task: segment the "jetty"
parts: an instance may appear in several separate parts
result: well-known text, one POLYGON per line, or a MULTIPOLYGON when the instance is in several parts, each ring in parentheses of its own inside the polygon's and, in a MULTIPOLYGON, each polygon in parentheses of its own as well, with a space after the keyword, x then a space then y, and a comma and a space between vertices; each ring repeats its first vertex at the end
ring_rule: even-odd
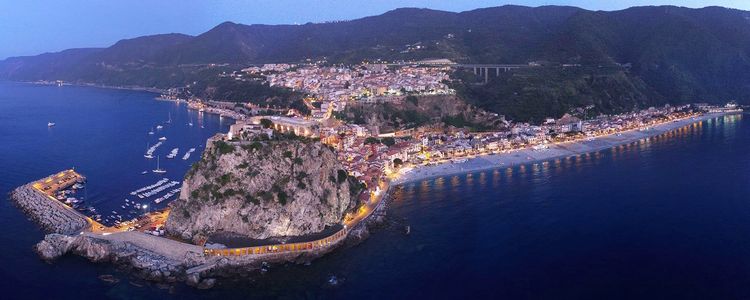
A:
POLYGON ((12 201, 28 215, 30 219, 37 223, 46 231, 50 233, 71 234, 75 234, 84 231, 88 231, 96 222, 55 198, 55 194, 59 191, 85 181, 86 178, 71 169, 57 173, 36 181, 19 187, 10 193, 12 201))

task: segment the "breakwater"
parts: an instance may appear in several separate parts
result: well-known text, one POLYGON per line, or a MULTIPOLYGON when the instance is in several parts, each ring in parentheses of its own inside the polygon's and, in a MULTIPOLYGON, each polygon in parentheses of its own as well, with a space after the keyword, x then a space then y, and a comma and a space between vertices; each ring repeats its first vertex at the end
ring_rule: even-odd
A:
POLYGON ((30 184, 19 187, 12 191, 10 197, 15 204, 33 221, 40 225, 46 231, 50 233, 70 234, 74 234, 88 229, 90 225, 86 217, 80 213, 49 196, 44 194, 36 189, 30 184))

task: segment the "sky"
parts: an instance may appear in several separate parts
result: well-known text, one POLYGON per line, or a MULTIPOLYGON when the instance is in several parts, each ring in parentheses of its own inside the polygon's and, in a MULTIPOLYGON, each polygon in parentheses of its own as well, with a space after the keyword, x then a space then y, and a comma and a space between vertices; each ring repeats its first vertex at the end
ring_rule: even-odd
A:
POLYGON ((289 24, 353 19, 382 13, 400 7, 419 7, 458 12, 472 9, 510 4, 531 6, 552 5, 569 5, 594 10, 618 10, 633 6, 654 5, 676 5, 689 7, 722 6, 750 10, 750 0, 682 0, 678 1, 610 0, 518 0, 514 1, 470 0, 340 0, 204 0, 110 0, 106 1, 80 0, 53 1, 49 0, 0 0, 0 59, 13 56, 34 55, 46 52, 54 52, 70 48, 93 47, 106 47, 121 39, 153 34, 174 32, 195 35, 202 33, 225 21, 247 24, 289 24))

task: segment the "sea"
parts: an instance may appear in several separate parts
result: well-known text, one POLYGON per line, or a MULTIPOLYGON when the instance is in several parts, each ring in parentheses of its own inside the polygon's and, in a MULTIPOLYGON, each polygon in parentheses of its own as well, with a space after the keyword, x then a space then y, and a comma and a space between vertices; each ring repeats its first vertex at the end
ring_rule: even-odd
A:
POLYGON ((472 298, 539 299, 698 298, 725 299, 750 298, 750 122, 742 115, 725 116, 697 123, 654 137, 598 152, 513 167, 426 179, 394 187, 384 223, 371 231, 371 236, 359 244, 341 248, 309 264, 272 266, 267 272, 254 272, 237 278, 220 280, 212 290, 199 290, 181 284, 157 285, 136 279, 108 264, 98 264, 70 255, 48 265, 31 250, 44 233, 6 199, 12 188, 70 167, 88 176, 85 201, 101 212, 119 211, 131 191, 165 178, 179 181, 200 155, 207 138, 218 132, 226 132, 232 120, 188 110, 184 104, 155 100, 155 93, 72 86, 62 87, 0 82, 0 192, 6 200, 0 202, 0 283, 4 299, 82 299, 92 298, 123 299, 236 299, 461 299, 472 298), (168 139, 156 151, 167 174, 141 173, 155 168, 155 160, 142 157, 147 147, 163 136, 168 139), (105 274, 113 275, 121 281, 112 285, 97 278, 105 274), (173 148, 179 148, 178 159, 162 158, 173 148), (198 149, 187 161, 180 159, 188 148, 198 149))

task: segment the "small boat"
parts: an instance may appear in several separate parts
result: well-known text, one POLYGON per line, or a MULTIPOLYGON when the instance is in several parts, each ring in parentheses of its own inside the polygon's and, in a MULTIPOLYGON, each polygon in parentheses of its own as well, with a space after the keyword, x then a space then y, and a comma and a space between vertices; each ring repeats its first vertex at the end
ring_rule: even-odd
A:
POLYGON ((156 128, 158 130, 162 129, 164 127, 161 125, 157 125, 156 128))
MULTIPOLYGON (((144 171, 140 173, 143 175, 144 175, 148 173, 147 169, 146 171, 145 169, 144 171)), ((149 158, 154 158, 152 156, 150 157, 146 157, 149 158)))
POLYGON ((160 136, 159 141, 165 141, 168 139, 165 137, 161 137, 160 136))
POLYGON ((179 149, 180 148, 176 148, 172 149, 170 153, 166 156, 168 159, 172 159, 176 157, 178 153, 179 149))
POLYGON ((54 122, 48 122, 48 127, 52 127, 56 125, 54 122))
POLYGON ((152 147, 150 147, 150 146, 147 142, 147 150, 145 155, 144 153, 144 157, 149 159, 153 158, 152 153, 154 152, 150 149, 152 149, 156 150, 152 147))
POLYGON ((151 170, 155 173, 160 173, 158 174, 166 173, 166 170, 160 168, 159 162, 159 158, 157 155, 157 168, 153 170, 151 170))
POLYGON ((151 130, 147 133, 150 135, 154 135, 154 131, 152 127, 151 130))
POLYGON ((185 160, 189 159, 190 155, 195 151, 195 148, 190 148, 185 154, 182 158, 184 160, 185 160))

